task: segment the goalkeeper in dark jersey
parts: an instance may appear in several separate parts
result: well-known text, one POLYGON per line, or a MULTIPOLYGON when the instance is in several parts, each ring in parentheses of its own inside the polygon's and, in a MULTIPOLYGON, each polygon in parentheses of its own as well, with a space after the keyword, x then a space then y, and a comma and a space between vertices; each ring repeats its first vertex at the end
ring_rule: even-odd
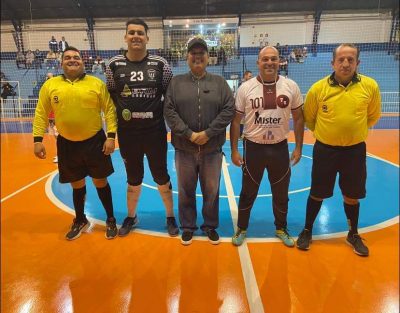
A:
POLYGON ((146 155, 153 178, 156 183, 166 210, 166 222, 169 235, 176 236, 179 232, 174 216, 172 194, 172 188, 167 168, 167 134, 163 114, 163 96, 172 77, 172 71, 166 60, 160 56, 150 55, 147 51, 146 47, 148 40, 148 26, 142 19, 132 19, 127 22, 125 38, 128 48, 127 52, 123 55, 118 55, 110 59, 109 64, 106 69, 107 86, 116 106, 118 125, 118 138, 120 150, 126 169, 128 186, 127 191, 127 199, 128 215, 119 231, 119 236, 126 236, 138 222, 136 211, 141 189, 144 173, 144 156, 146 155))

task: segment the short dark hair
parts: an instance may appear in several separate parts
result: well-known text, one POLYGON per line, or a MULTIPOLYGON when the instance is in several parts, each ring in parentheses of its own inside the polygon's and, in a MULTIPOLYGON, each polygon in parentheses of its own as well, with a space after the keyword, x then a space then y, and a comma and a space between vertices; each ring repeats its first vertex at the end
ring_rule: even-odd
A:
POLYGON ((334 61, 336 57, 337 49, 341 47, 350 47, 354 49, 356 49, 357 53, 356 57, 358 61, 360 53, 360 50, 355 44, 351 43, 342 43, 333 50, 333 61, 334 61))
POLYGON ((138 18, 134 18, 129 20, 126 23, 126 31, 127 33, 128 26, 132 24, 137 25, 142 25, 145 29, 146 35, 149 29, 148 25, 146 23, 143 19, 138 18))
POLYGON ((248 70, 246 70, 243 75, 244 76, 250 73, 251 75, 252 73, 252 71, 248 70))
POLYGON ((81 57, 81 52, 76 48, 72 46, 68 46, 62 53, 61 61, 62 60, 63 60, 65 52, 70 51, 74 51, 78 52, 81 57))

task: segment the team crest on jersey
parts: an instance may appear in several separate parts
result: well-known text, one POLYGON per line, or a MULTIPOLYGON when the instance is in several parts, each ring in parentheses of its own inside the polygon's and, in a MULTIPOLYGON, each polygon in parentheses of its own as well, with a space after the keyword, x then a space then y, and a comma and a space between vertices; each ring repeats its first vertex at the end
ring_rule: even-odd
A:
POLYGON ((284 95, 279 95, 277 98, 277 105, 281 108, 286 108, 289 104, 289 100, 288 96, 284 95))
POLYGON ((132 95, 132 93, 130 89, 126 83, 121 93, 121 96, 124 97, 128 97, 132 95))
POLYGON ((53 96, 53 99, 54 103, 59 103, 59 101, 58 96, 54 95, 56 96, 53 96))
POLYGON ((327 113, 328 111, 328 106, 325 104, 323 104, 322 107, 322 112, 327 113))
POLYGON ((148 69, 147 72, 149 79, 150 80, 154 81, 156 76, 156 70, 152 69, 148 69))

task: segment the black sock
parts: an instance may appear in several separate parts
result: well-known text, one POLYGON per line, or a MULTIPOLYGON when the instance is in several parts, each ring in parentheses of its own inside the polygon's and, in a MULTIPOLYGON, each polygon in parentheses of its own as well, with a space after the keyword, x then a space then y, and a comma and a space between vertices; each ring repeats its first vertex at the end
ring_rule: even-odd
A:
POLYGON ((114 217, 113 212, 113 207, 111 190, 110 186, 107 182, 107 184, 105 187, 101 188, 97 188, 96 187, 99 198, 101 201, 106 212, 108 218, 114 217))
POLYGON ((358 203, 354 205, 349 205, 351 204, 344 203, 344 207, 345 213, 347 217, 347 221, 349 226, 349 231, 350 235, 359 233, 358 232, 358 228, 359 210, 360 204, 358 203))
POLYGON ((81 187, 83 188, 73 189, 73 200, 76 217, 77 222, 82 222, 86 221, 86 217, 84 213, 84 208, 86 193, 86 186, 81 187))
POLYGON ((306 216, 305 229, 312 231, 314 222, 320 210, 323 201, 319 201, 315 200, 310 196, 309 195, 307 203, 306 216))

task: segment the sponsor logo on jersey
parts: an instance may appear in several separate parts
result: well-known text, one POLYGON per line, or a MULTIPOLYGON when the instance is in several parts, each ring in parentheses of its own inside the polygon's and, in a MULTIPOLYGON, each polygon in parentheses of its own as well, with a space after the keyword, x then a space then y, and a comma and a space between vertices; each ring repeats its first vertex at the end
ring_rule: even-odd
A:
POLYGON ((279 95, 277 98, 277 105, 281 108, 286 108, 289 104, 289 100, 288 96, 284 95, 279 95))
POLYGON ((132 112, 132 118, 143 119, 152 119, 153 117, 153 112, 132 112))
POLYGON ((115 62, 116 66, 126 66, 126 62, 122 62, 118 61, 120 62, 115 62))
POLYGON ((263 140, 267 140, 272 141, 275 139, 273 132, 270 130, 269 129, 265 135, 263 135, 263 140))
POLYGON ((120 93, 122 97, 128 97, 132 95, 132 93, 128 85, 126 84, 125 84, 123 89, 121 93, 120 93))
POLYGON ((328 106, 325 104, 323 104, 322 107, 322 112, 327 113, 328 111, 328 106))
POLYGON ((146 63, 148 64, 146 65, 158 65, 158 62, 150 61, 146 63))
POLYGON ((259 112, 255 112, 255 119, 254 124, 259 125, 279 125, 281 122, 282 118, 272 117, 264 117, 260 116, 259 112))

